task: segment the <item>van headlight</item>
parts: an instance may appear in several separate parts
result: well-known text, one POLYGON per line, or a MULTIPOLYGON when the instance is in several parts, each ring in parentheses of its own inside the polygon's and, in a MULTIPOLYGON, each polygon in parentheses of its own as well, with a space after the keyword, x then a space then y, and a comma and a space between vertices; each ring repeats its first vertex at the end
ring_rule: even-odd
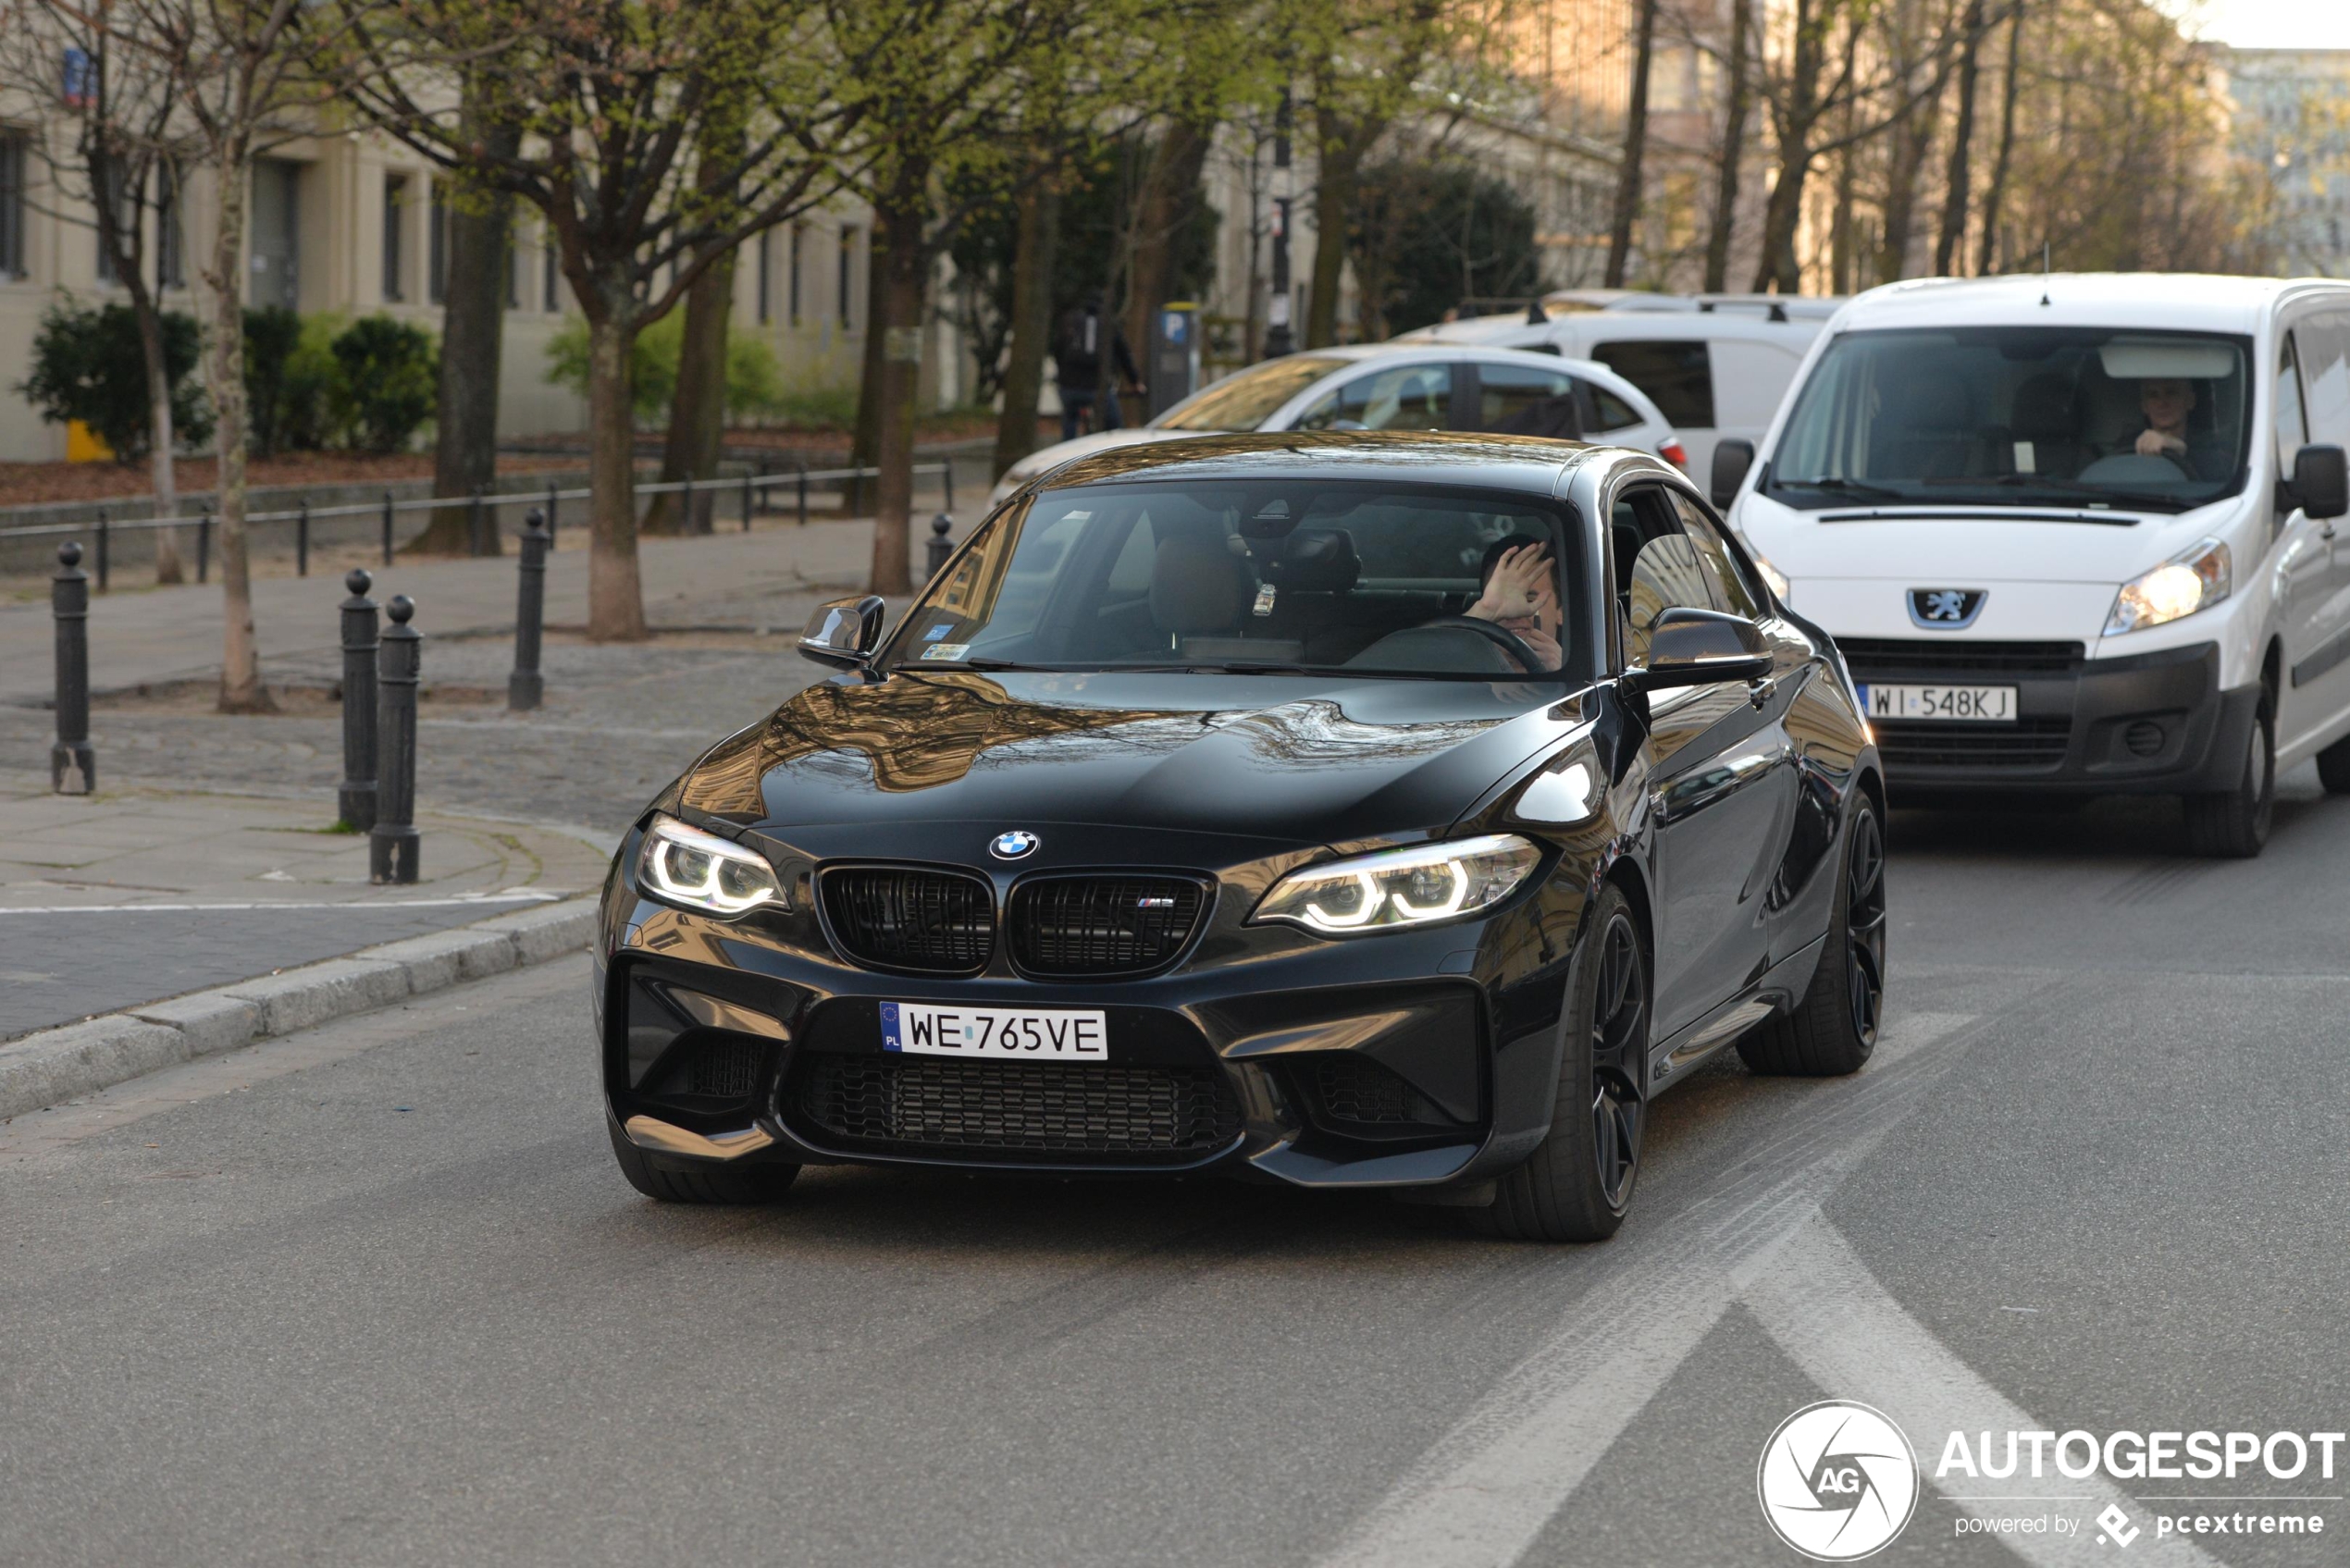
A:
POLYGON ((1251 923, 1283 922, 1324 935, 1342 935, 1397 927, 1425 925, 1469 915, 1497 903, 1518 886, 1541 860, 1535 844, 1513 834, 1495 834, 1359 856, 1302 869, 1283 878, 1266 895, 1251 917, 1251 923))
POLYGON ((2121 586, 2104 629, 2107 636, 2171 623, 2224 600, 2232 590, 2232 561, 2227 544, 2216 539, 2205 539, 2184 553, 2121 586))
POLYGON ((773 868, 764 858, 741 846, 664 815, 657 814, 644 834, 637 860, 638 887, 665 901, 730 918, 763 907, 789 907, 773 868))
POLYGON ((1776 599, 1784 604, 1791 601, 1791 582, 1768 559, 1750 547, 1750 552, 1759 574, 1762 576, 1776 599))

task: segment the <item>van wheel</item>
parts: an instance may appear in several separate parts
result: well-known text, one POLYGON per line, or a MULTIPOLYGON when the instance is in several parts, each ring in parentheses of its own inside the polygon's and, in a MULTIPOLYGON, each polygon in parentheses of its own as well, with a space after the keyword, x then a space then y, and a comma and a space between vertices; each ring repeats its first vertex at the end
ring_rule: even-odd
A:
POLYGON ((2324 789, 2331 794, 2350 794, 2350 737, 2345 737, 2319 752, 2316 759, 2319 774, 2324 789))
POLYGON ((2228 791, 2190 796, 2184 797, 2186 841, 2192 854, 2219 858, 2251 858, 2258 856, 2270 831, 2274 806, 2274 701, 2264 686, 2259 698, 2242 771, 2236 787, 2228 791))

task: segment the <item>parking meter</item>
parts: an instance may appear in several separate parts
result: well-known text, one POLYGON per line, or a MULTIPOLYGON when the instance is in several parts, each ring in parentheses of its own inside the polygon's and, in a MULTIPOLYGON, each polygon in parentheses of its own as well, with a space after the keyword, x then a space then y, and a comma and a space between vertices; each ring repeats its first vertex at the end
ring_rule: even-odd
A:
POLYGON ((1200 382, 1199 305, 1187 302, 1166 303, 1153 312, 1150 350, 1147 366, 1149 415, 1154 417, 1191 395, 1200 382))

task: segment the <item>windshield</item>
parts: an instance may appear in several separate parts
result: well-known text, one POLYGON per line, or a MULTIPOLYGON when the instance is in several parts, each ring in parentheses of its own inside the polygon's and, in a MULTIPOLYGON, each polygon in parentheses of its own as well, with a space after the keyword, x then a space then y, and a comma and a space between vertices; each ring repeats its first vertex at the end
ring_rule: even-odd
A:
POLYGON ((1842 334, 1828 346, 1806 380, 1770 463, 1764 488, 1775 500, 1808 509, 1863 502, 2054 503, 2180 511, 2233 492, 2244 483, 2248 405, 2245 339, 2140 330, 2032 327, 1886 331, 1842 334))
POLYGON ((1556 567, 1563 555, 1573 571, 1582 552, 1564 549, 1561 515, 1538 498, 1431 487, 1290 478, 1255 481, 1125 482, 1048 490, 996 515, 904 619, 883 662, 891 670, 990 669, 1107 670, 1149 668, 1259 673, 1341 671, 1367 675, 1506 679, 1552 673, 1589 640, 1562 626, 1561 606, 1580 603, 1556 567))
POLYGON ((1153 421, 1153 427, 1200 432, 1252 431, 1292 398, 1350 361, 1333 356, 1291 355, 1259 364, 1220 380, 1153 421))

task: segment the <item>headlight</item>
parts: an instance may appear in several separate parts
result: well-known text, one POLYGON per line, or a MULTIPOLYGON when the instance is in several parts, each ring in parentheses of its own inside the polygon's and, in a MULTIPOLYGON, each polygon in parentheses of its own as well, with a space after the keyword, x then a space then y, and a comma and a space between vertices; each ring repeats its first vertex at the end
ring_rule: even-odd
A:
POLYGON ((2232 586, 2231 554, 2226 544, 2215 539, 2206 539, 2186 552, 2121 586, 2103 633, 2111 636, 2171 623, 2220 602, 2229 595, 2232 586))
POLYGON ((1322 934, 1337 935, 1403 926, 1425 925, 1470 914, 1498 902, 1522 883, 1540 860, 1540 851, 1534 844, 1512 834, 1498 834, 1365 855, 1300 870, 1283 878, 1260 902, 1251 922, 1282 921, 1322 934))
POLYGON ((638 883, 644 890, 666 901, 725 916, 739 915, 756 907, 789 906, 772 866, 754 851, 663 815, 656 815, 642 840, 637 865, 638 883))
POLYGON ((1759 572, 1763 577, 1776 599, 1783 602, 1791 602, 1791 583, 1771 562, 1750 547, 1750 551, 1759 572))

